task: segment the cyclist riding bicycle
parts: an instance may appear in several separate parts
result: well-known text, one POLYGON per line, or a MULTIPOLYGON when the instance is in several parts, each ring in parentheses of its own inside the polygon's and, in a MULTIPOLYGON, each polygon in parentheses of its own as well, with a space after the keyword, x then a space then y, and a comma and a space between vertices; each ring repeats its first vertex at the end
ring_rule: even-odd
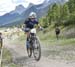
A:
POLYGON ((26 46, 28 50, 29 47, 29 40, 30 30, 34 28, 36 24, 38 27, 38 22, 36 18, 37 18, 36 15, 37 14, 33 12, 31 13, 30 13, 29 17, 26 21, 25 19, 24 26, 25 24, 25 30, 23 31, 25 31, 27 35, 26 46))

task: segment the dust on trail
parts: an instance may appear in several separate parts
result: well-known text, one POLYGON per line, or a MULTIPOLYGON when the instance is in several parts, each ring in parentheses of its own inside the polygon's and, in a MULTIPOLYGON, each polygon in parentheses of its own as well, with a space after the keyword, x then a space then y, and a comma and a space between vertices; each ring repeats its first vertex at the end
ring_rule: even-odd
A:
MULTIPOLYGON (((34 57, 32 57, 30 58, 27 56, 26 48, 25 45, 16 45, 16 44, 13 44, 12 46, 9 39, 5 39, 5 44, 4 44, 4 47, 6 47, 8 50, 10 50, 11 54, 12 54, 12 58, 13 58, 13 63, 18 64, 20 65, 20 67, 75 67, 75 62, 73 61, 73 62, 67 62, 66 60, 61 60, 59 58, 57 55, 54 55, 55 52, 54 51, 55 49, 57 49, 57 51, 60 51, 61 48, 63 48, 58 46, 51 46, 50 48, 46 47, 45 46, 41 45, 42 47, 41 48, 42 48, 42 57, 41 57, 40 61, 37 62, 37 61, 34 60, 34 57), (53 57, 57 57, 53 59, 53 57), (50 54, 50 52, 52 52, 52 53, 50 54), (49 51, 51 51, 49 52, 49 51), (51 54, 53 54, 51 55, 51 54), (52 51, 53 51, 53 52, 52 51), (57 59, 56 59, 57 58, 57 59)), ((65 57, 65 56, 64 56, 65 57)))

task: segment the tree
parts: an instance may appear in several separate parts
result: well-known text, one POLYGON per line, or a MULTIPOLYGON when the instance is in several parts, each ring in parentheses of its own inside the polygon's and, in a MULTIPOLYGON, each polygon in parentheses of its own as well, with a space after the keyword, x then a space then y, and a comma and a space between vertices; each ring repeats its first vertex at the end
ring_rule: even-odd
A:
POLYGON ((60 25, 67 25, 65 26, 75 24, 75 0, 69 0, 69 1, 61 5, 62 4, 56 4, 56 3, 49 7, 49 9, 47 15, 42 19, 44 23, 42 24, 46 27, 47 27, 51 25, 51 24, 60 25))
POLYGON ((62 20, 68 20, 70 15, 69 16, 70 12, 69 14, 69 9, 67 4, 65 4, 62 6, 61 13, 62 20))
POLYGON ((68 5, 70 12, 70 13, 75 12, 75 0, 69 0, 68 5))

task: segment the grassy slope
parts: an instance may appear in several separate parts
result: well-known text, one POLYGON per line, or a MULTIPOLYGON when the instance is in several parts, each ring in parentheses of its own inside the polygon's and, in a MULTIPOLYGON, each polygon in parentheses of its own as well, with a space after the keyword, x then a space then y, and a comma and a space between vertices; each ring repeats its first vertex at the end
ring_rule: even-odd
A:
POLYGON ((12 61, 12 56, 10 52, 10 51, 5 48, 3 48, 3 52, 2 59, 2 67, 7 67, 5 66, 14 67, 19 67, 19 65, 14 64, 12 61))
MULTIPOLYGON (((48 30, 50 31, 45 34, 41 32, 38 33, 38 35, 40 38, 42 44, 46 46, 44 47, 48 47, 46 48, 50 50, 47 50, 45 55, 51 59, 57 59, 57 58, 61 60, 64 60, 71 61, 75 60, 75 54, 72 52, 75 52, 75 48, 74 50, 75 46, 75 38, 68 38, 64 37, 63 32, 66 30, 70 30, 70 27, 66 27, 68 28, 63 28, 61 31, 60 37, 59 40, 56 39, 55 32, 54 28, 51 29, 51 28, 48 30)), ((71 35, 72 35, 72 34, 71 33, 71 35)), ((45 54, 45 51, 44 52, 45 54)))
MULTIPOLYGON (((2 62, 3 62, 2 65, 2 67, 7 67, 5 66, 14 67, 22 67, 19 65, 17 65, 12 62, 12 56, 9 50, 5 48, 3 48, 3 49, 2 62)), ((18 39, 15 39, 10 41, 11 45, 16 44, 16 45, 21 44, 23 44, 24 38, 24 34, 22 32, 21 35, 18 39), (21 37, 22 37, 22 38, 21 39, 21 37), (22 42, 21 43, 21 41, 22 41, 22 42)))

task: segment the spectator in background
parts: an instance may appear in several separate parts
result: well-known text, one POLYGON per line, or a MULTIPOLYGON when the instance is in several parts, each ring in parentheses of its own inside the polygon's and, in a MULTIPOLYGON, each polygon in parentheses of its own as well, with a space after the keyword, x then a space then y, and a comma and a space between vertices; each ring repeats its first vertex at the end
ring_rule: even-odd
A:
POLYGON ((0 52, 1 54, 2 45, 3 47, 3 42, 2 33, 0 31, 0 52))
POLYGON ((60 31, 59 27, 56 27, 55 30, 57 41, 59 38, 60 31))

